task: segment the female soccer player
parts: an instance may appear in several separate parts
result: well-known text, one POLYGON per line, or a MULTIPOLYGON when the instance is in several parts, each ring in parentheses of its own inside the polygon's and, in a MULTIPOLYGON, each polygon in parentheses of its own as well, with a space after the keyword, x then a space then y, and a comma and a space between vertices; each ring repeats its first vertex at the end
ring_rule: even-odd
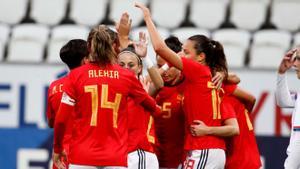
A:
POLYGON ((275 95, 277 103, 280 107, 285 108, 293 108, 291 130, 290 139, 288 147, 286 151, 287 155, 284 165, 284 169, 296 168, 300 168, 300 119, 299 106, 300 102, 299 91, 295 92, 290 92, 287 81, 286 72, 293 67, 296 73, 298 79, 300 79, 300 51, 299 47, 287 52, 279 65, 278 70, 276 89, 275 95))
POLYGON ((155 102, 145 91, 132 72, 122 68, 116 64, 115 56, 110 37, 105 26, 99 26, 92 29, 89 34, 88 41, 89 57, 90 63, 82 66, 71 71, 64 84, 63 94, 58 114, 57 115, 54 127, 54 161, 59 169, 66 168, 61 162, 60 158, 62 154, 62 138, 65 132, 67 118, 68 119, 71 115, 74 120, 74 125, 72 135, 72 141, 70 145, 69 164, 70 169, 80 168, 89 169, 95 169, 100 167, 103 169, 122 169, 127 167, 127 149, 128 145, 127 138, 128 129, 127 122, 127 100, 129 96, 134 99, 136 103, 142 105, 151 112, 160 111, 155 102))
POLYGON ((225 169, 237 169, 242 168, 253 169, 257 169, 261 167, 260 155, 258 149, 255 136, 254 131, 249 115, 255 103, 255 97, 250 94, 242 89, 238 88, 236 84, 230 84, 226 83, 222 86, 225 92, 225 96, 223 97, 222 106, 225 104, 227 112, 221 112, 224 113, 223 118, 227 118, 236 117, 239 125, 240 134, 232 137, 227 137, 233 135, 232 132, 224 133, 224 129, 232 126, 213 127, 207 126, 203 123, 197 125, 193 125, 191 128, 195 136, 210 135, 214 135, 224 137, 226 137, 226 162, 225 169))
MULTIPOLYGON (((162 116, 155 117, 155 129, 157 137, 156 149, 159 162, 160 169, 177 169, 182 163, 184 159, 184 153, 183 149, 184 141, 184 115, 182 106, 183 100, 183 92, 180 84, 184 81, 180 71, 174 67, 170 67, 162 73, 162 77, 164 81, 164 87, 160 89, 156 97, 157 104, 162 107, 162 116)), ((164 40, 168 47, 178 54, 182 49, 182 44, 177 37, 171 36, 164 40)), ((160 68, 163 65, 167 64, 162 58, 158 56, 157 58, 157 62, 160 68)))
POLYGON ((220 102, 217 88, 212 82, 212 75, 218 72, 223 72, 227 74, 226 60, 223 49, 220 43, 213 41, 202 35, 196 35, 191 37, 184 43, 183 48, 185 57, 180 58, 176 53, 169 49, 161 38, 153 22, 148 8, 140 3, 136 3, 136 6, 142 10, 144 17, 153 46, 156 53, 172 65, 182 71, 185 78, 184 87, 184 102, 183 106, 185 113, 185 122, 186 126, 185 141, 184 149, 189 151, 185 163, 184 168, 208 168, 223 169, 225 164, 225 143, 222 138, 210 135, 201 137, 194 137, 189 131, 189 127, 193 122, 195 120, 200 120, 210 126, 221 126, 222 122, 220 110, 220 102))
MULTIPOLYGON (((67 65, 70 70, 74 69, 80 66, 86 62, 86 57, 88 56, 87 43, 85 40, 79 39, 75 39, 71 40, 62 47, 60 51, 60 57, 63 62, 67 65)), ((62 96, 63 91, 62 90, 64 82, 67 76, 65 76, 61 78, 56 80, 51 83, 48 90, 47 111, 46 113, 48 122, 48 127, 53 128, 55 120, 55 117, 59 109, 59 107, 62 96)), ((69 119, 67 130, 64 137, 63 146, 66 156, 68 156, 69 152, 69 145, 71 140, 72 132, 72 121, 73 120, 69 119)), ((67 169, 68 167, 68 161, 65 161, 65 165, 67 169)), ((54 163, 53 165, 53 169, 57 169, 54 163)))
MULTIPOLYGON (((147 169, 149 168, 154 169, 158 169, 158 161, 156 156, 154 152, 154 145, 156 140, 154 128, 154 122, 153 118, 150 113, 146 110, 140 105, 135 103, 132 99, 128 99, 128 117, 129 133, 128 145, 129 143, 128 152, 128 169, 147 169)), ((143 77, 141 76, 143 67, 142 66, 142 59, 139 57, 141 56, 145 57, 146 53, 147 55, 146 37, 144 33, 140 33, 140 39, 138 44, 134 45, 134 47, 128 47, 124 49, 119 53, 118 57, 118 61, 121 66, 130 70, 135 73, 136 77, 144 84, 144 90, 145 88, 146 92, 149 88, 148 84, 143 83, 143 77)), ((162 85, 156 85, 158 84, 163 84, 163 81, 155 67, 150 62, 148 59, 148 66, 146 62, 148 68, 149 74, 158 90, 162 85)))
POLYGON ((236 114, 240 132, 240 134, 233 137, 226 138, 226 162, 225 169, 237 169, 241 168, 254 169, 259 169, 261 166, 260 154, 258 150, 253 126, 251 120, 249 116, 249 112, 251 112, 253 107, 255 103, 255 97, 233 84, 225 84, 224 87, 225 92, 227 91, 228 94, 226 98, 230 105, 232 109, 236 114))

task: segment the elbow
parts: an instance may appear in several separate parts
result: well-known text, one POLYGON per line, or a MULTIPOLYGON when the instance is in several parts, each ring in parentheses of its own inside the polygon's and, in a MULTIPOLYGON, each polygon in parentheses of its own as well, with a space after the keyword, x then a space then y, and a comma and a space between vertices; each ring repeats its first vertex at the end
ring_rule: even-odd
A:
POLYGON ((234 126, 236 127, 233 127, 232 134, 232 136, 235 136, 240 134, 240 131, 238 126, 234 126))
POLYGON ((156 90, 159 90, 164 87, 164 82, 162 81, 158 83, 155 85, 156 90))
POLYGON ((256 102, 256 98, 252 95, 250 95, 249 100, 250 103, 254 106, 256 102))
POLYGON ((284 103, 283 101, 282 103, 282 101, 278 95, 277 94, 276 92, 275 94, 275 98, 277 106, 282 107, 280 108, 286 107, 284 103))
POLYGON ((231 83, 235 84, 239 84, 241 80, 240 79, 235 73, 229 72, 228 74, 227 81, 229 81, 231 83))
POLYGON ((246 109, 250 112, 252 112, 254 106, 256 102, 256 98, 255 97, 251 95, 249 98, 249 101, 246 103, 245 104, 246 109))
POLYGON ((225 136, 226 137, 232 137, 240 134, 239 127, 237 126, 232 126, 231 131, 230 129, 230 133, 229 131, 225 136))

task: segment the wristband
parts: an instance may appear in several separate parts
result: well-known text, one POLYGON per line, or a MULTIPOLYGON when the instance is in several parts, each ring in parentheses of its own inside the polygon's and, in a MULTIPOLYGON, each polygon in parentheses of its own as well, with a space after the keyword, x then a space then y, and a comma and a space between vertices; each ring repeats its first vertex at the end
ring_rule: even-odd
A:
POLYGON ((169 65, 166 63, 160 68, 163 69, 165 71, 169 69, 169 65))

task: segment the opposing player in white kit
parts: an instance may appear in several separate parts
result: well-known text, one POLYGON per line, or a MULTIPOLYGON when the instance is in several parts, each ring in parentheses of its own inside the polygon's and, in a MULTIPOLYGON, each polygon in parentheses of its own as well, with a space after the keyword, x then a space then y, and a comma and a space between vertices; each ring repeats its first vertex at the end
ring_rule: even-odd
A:
POLYGON ((287 154, 288 156, 285 161, 284 165, 285 169, 300 169, 300 92, 295 93, 291 94, 288 87, 286 77, 286 71, 292 67, 295 68, 298 79, 300 79, 300 48, 289 51, 285 56, 279 66, 278 71, 276 91, 276 99, 277 103, 280 107, 289 108, 294 108, 292 116, 292 123, 291 130, 290 141, 289 145, 287 149, 287 154))

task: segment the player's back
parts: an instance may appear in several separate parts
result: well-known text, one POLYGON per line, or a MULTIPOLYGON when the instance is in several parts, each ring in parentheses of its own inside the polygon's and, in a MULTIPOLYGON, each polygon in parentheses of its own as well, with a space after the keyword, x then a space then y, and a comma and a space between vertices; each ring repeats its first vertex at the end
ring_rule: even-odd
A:
MULTIPOLYGON (((58 79, 52 82, 49 87, 48 91, 47 106, 47 110, 46 114, 48 122, 49 127, 53 128, 55 121, 55 117, 59 109, 60 104, 63 92, 63 85, 66 79, 66 76, 63 77, 58 79)), ((66 130, 66 132, 63 139, 63 148, 67 155, 68 157, 69 153, 69 146, 71 139, 72 131, 72 119, 68 120, 68 126, 66 130)), ((53 163, 53 169, 57 169, 57 168, 53 163)), ((68 166, 68 161, 65 161, 65 165, 68 166)))
POLYGON ((69 96, 75 100, 75 111, 73 115, 75 124, 73 130, 72 141, 70 147, 70 163, 74 164, 100 166, 126 166, 127 162, 127 109, 127 97, 132 95, 137 103, 141 102, 145 97, 145 92, 138 81, 133 74, 117 65, 109 65, 103 68, 95 64, 91 64, 91 63, 80 67, 71 71, 64 86, 64 90, 69 96))
POLYGON ((47 111, 46 113, 50 128, 51 127, 53 127, 56 113, 57 113, 59 108, 60 102, 62 96, 62 92, 63 84, 66 78, 67 77, 63 77, 61 78, 56 80, 51 83, 48 90, 47 111))
POLYGON ((227 150, 226 155, 226 164, 225 168, 230 169, 236 169, 243 168, 252 169, 256 169, 260 168, 261 164, 260 157, 257 145, 253 126, 252 125, 248 112, 243 104, 243 103, 233 96, 227 96, 227 100, 231 103, 236 113, 237 120, 239 126, 240 134, 233 137, 227 138, 226 143, 227 150))

